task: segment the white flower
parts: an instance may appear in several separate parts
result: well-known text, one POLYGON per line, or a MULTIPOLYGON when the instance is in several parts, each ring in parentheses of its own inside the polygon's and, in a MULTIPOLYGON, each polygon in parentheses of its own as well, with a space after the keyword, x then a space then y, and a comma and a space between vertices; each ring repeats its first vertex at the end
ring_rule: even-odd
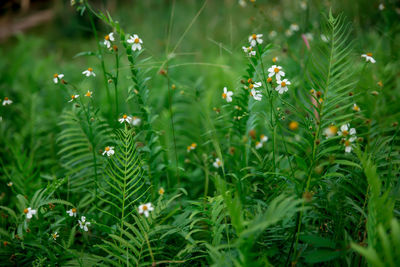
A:
POLYGON ((372 53, 365 53, 367 54, 362 54, 361 57, 364 57, 366 60, 367 63, 368 61, 372 63, 374 63, 377 61, 372 57, 372 53))
POLYGON ((86 218, 85 216, 81 216, 81 220, 78 220, 78 221, 80 228, 87 232, 88 231, 88 227, 91 223, 87 221, 86 222, 86 218))
POLYGON ((254 51, 252 46, 247 47, 243 46, 242 48, 245 53, 249 56, 254 56, 256 55, 256 51, 254 51))
POLYGON ((288 29, 285 31, 285 35, 288 37, 292 36, 293 34, 292 30, 288 29))
POLYGON ((131 124, 134 126, 139 126, 141 122, 141 119, 139 117, 133 116, 131 120, 131 124))
POLYGON ((351 124, 345 124, 340 127, 340 131, 338 131, 338 135, 340 136, 347 137, 348 135, 352 135, 351 136, 356 134, 356 132, 355 128, 351 128, 349 131, 350 125, 351 124))
POLYGON ((307 38, 305 39, 312 41, 314 38, 312 33, 306 33, 303 35, 307 38))
POLYGON ((213 163, 213 166, 216 168, 218 168, 222 166, 222 161, 218 158, 217 157, 213 163))
POLYGON ((111 42, 113 42, 115 40, 113 36, 114 33, 112 33, 114 32, 110 33, 104 37, 104 45, 108 48, 112 47, 111 46, 111 42))
POLYGON ((2 103, 3 106, 12 104, 14 102, 11 100, 7 97, 5 97, 2 103))
POLYGON ((352 150, 352 144, 348 141, 346 139, 345 144, 345 151, 346 153, 350 153, 352 150))
POLYGON ((260 142, 257 141, 255 145, 255 147, 258 151, 258 149, 262 148, 263 144, 264 143, 260 142))
POLYGON ((296 24, 291 24, 289 28, 291 31, 299 31, 299 26, 296 24))
POLYGON ((59 81, 60 80, 64 77, 64 74, 57 74, 57 73, 53 75, 53 81, 56 85, 59 81))
POLYGON ((277 57, 273 57, 272 60, 275 64, 277 61, 279 61, 279 58, 277 57))
POLYGON ((232 91, 228 91, 226 86, 225 88, 224 86, 222 96, 223 99, 226 99, 227 102, 232 102, 232 97, 233 93, 232 91))
POLYGON ((242 7, 246 7, 247 5, 246 1, 244 0, 239 0, 239 5, 242 7))
POLYGON ((335 125, 331 125, 325 129, 324 132, 324 133, 327 138, 332 137, 336 135, 338 131, 338 129, 335 125))
POLYGON ((146 204, 141 204, 138 209, 139 210, 139 214, 143 214, 147 217, 149 216, 149 212, 154 210, 154 208, 150 202, 146 204))
POLYGON ((252 34, 248 39, 251 46, 254 47, 258 44, 262 44, 263 42, 263 40, 261 39, 263 36, 263 34, 252 34))
POLYGON ((284 81, 277 80, 278 86, 274 89, 280 93, 278 94, 283 94, 283 93, 288 91, 287 85, 289 85, 292 83, 286 79, 282 80, 284 81))
POLYGON ((264 143, 268 141, 268 137, 267 136, 262 134, 260 137, 260 141, 263 143, 264 143))
POLYGON ((381 11, 385 9, 385 7, 383 3, 380 3, 379 6, 379 10, 381 11))
POLYGON ((75 217, 76 217, 77 213, 77 212, 76 208, 73 208, 67 211, 67 212, 71 218, 72 216, 75 217))
POLYGON ((187 152, 191 152, 189 151, 196 149, 197 145, 196 143, 192 143, 191 145, 187 147, 187 152))
POLYGON ((304 10, 308 9, 307 8, 307 4, 306 1, 301 1, 300 3, 300 7, 304 10))
POLYGON ((24 213, 26 214, 26 218, 29 219, 31 219, 33 215, 35 215, 37 212, 38 211, 30 208, 32 207, 29 207, 24 209, 24 213))
POLYGON ((128 122, 126 123, 131 123, 132 119, 132 117, 130 116, 128 116, 125 114, 120 118, 117 120, 121 123, 128 122))
POLYGON ((268 70, 269 73, 268 76, 271 77, 275 75, 277 80, 280 80, 282 76, 283 78, 285 75, 286 74, 282 71, 282 67, 280 66, 275 65, 271 66, 268 70))
POLYGON ((79 95, 71 95, 71 99, 67 102, 72 102, 73 101, 79 97, 79 95))
POLYGON ((273 30, 269 33, 269 36, 271 39, 277 36, 277 32, 273 30))
POLYGON ((93 68, 88 68, 88 69, 82 72, 82 74, 86 75, 88 77, 92 76, 94 77, 97 75, 93 72, 93 68))
POLYGON ((352 109, 357 112, 361 111, 360 110, 360 107, 356 104, 354 102, 353 107, 352 109))
POLYGON ((328 37, 326 35, 322 34, 320 36, 322 41, 326 43, 329 41, 328 37))
POLYGON ((93 92, 88 90, 86 94, 85 95, 86 97, 90 97, 91 98, 93 93, 91 93, 93 92))
POLYGON ((55 233, 51 234, 52 237, 55 241, 59 236, 57 232, 53 232, 55 233))
POLYGON ((110 146, 107 146, 102 154, 104 156, 106 153, 109 158, 111 156, 114 155, 115 151, 114 152, 114 147, 110 146))
POLYGON ((11 182, 7 183, 8 188, 9 187, 13 186, 13 182, 9 181, 11 182))
POLYGON ((143 43, 141 39, 140 39, 138 35, 134 34, 132 37, 131 35, 127 41, 128 43, 132 44, 132 50, 134 51, 139 50, 139 52, 142 48, 142 45, 143 43))
POLYGON ((250 95, 255 99, 253 100, 260 101, 261 101, 262 97, 262 95, 260 91, 259 90, 255 90, 254 88, 252 89, 251 90, 250 95))

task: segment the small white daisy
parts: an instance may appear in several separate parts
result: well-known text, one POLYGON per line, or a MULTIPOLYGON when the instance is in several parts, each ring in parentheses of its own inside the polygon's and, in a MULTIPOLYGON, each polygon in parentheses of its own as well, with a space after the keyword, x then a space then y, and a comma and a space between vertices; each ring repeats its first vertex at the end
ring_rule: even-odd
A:
POLYGON ((72 102, 73 101, 79 97, 79 95, 71 95, 71 99, 67 102, 72 102))
POLYGON ((345 124, 341 126, 340 129, 337 134, 340 136, 347 137, 348 135, 352 136, 356 134, 356 132, 355 128, 351 128, 349 131, 350 125, 351 124, 345 124))
POLYGON ((255 143, 255 147, 258 151, 258 149, 262 148, 263 144, 263 143, 258 141, 255 143))
POLYGON ((226 86, 225 88, 224 86, 222 96, 223 99, 226 99, 227 102, 232 102, 232 97, 233 93, 232 91, 228 91, 226 86))
POLYGON ((360 110, 360 107, 356 104, 354 102, 353 107, 352 109, 357 112, 361 111, 360 110))
POLYGON ((377 61, 372 57, 372 53, 365 53, 367 54, 362 54, 361 57, 364 57, 366 59, 366 63, 367 62, 375 63, 377 61))
POLYGON ((77 213, 77 209, 75 208, 73 208, 67 211, 67 212, 71 218, 72 216, 75 217, 76 217, 77 213))
POLYGON ((121 123, 127 122, 125 123, 131 123, 132 119, 132 117, 130 116, 128 116, 125 114, 120 118, 117 120, 121 123))
POLYGON ((135 35, 129 37, 127 41, 128 43, 132 44, 132 47, 131 47, 133 51, 139 50, 139 52, 142 48, 143 41, 141 40, 137 34, 133 34, 135 35))
POLYGON ((14 102, 7 97, 5 97, 2 103, 3 106, 9 105, 13 103, 14 102))
POLYGON ((93 72, 93 68, 88 68, 88 69, 82 72, 82 74, 86 75, 88 77, 92 76, 94 77, 97 75, 93 72))
POLYGON ((261 91, 257 90, 256 91, 253 87, 253 89, 251 89, 250 95, 255 99, 253 100, 260 101, 261 101, 262 97, 261 91))
POLYGON ((218 168, 222 166, 222 161, 218 158, 217 157, 213 163, 213 166, 216 168, 218 168))
POLYGON ((27 207, 29 208, 25 208, 23 212, 26 214, 26 218, 29 219, 31 219, 33 215, 35 215, 37 212, 37 210, 33 209, 30 208, 32 207, 27 207))
POLYGON ((91 98, 93 93, 91 93, 93 92, 88 90, 86 94, 84 95, 87 97, 91 98))
POLYGON ((13 186, 13 182, 9 181, 11 182, 7 183, 7 185, 8 187, 12 187, 13 186))
POLYGON ((107 146, 102 154, 104 156, 106 153, 109 158, 111 156, 114 155, 115 151, 114 152, 114 147, 110 146, 107 146))
POLYGON ((260 134, 260 140, 263 144, 264 143, 268 141, 268 137, 266 135, 262 134, 261 136, 260 134))
POLYGON ((57 73, 53 75, 53 81, 56 85, 59 81, 60 80, 64 77, 64 74, 57 74, 57 73))
POLYGON ((187 147, 187 152, 190 152, 191 150, 195 150, 197 146, 197 144, 196 143, 192 143, 191 145, 187 147))
POLYGON ((263 34, 251 34, 253 35, 249 36, 248 40, 251 46, 254 47, 258 44, 262 44, 263 42, 263 40, 261 39, 263 36, 263 34))
POLYGON ((149 212, 154 210, 154 208, 150 202, 146 204, 142 204, 138 207, 139 213, 139 214, 143 214, 147 217, 149 216, 149 212))
POLYGON ((296 32, 294 31, 299 31, 299 29, 300 29, 298 24, 291 24, 289 28, 291 31, 296 32))
POLYGON ((55 240, 59 237, 58 232, 53 232, 55 233, 51 234, 52 238, 55 240))
POLYGON ((270 30, 269 37, 270 39, 271 37, 271 39, 276 37, 277 36, 277 32, 273 30, 271 32, 270 30))
POLYGON ((131 124, 134 126, 139 126, 141 122, 141 119, 139 117, 133 116, 131 120, 131 124))
POLYGON ((113 35, 114 33, 112 32, 110 33, 104 37, 104 45, 108 48, 112 47, 111 46, 111 42, 113 42, 115 40, 113 35))
POLYGON ((247 47, 243 46, 242 48, 245 53, 249 56, 252 57, 250 56, 254 56, 256 55, 256 51, 254 51, 252 46, 247 47))
POLYGON ((78 220, 78 221, 80 228, 87 232, 88 231, 88 227, 91 223, 87 221, 86 222, 86 218, 85 216, 81 216, 81 220, 78 220))
POLYGON ((278 94, 283 94, 283 93, 288 91, 288 87, 286 87, 292 83, 286 79, 285 79, 282 81, 278 80, 277 82, 278 86, 274 89, 280 93, 278 94))
POLYGON ((328 138, 332 137, 336 135, 338 131, 338 129, 335 125, 331 125, 325 129, 324 132, 325 136, 328 138))
POLYGON ((379 10, 381 11, 385 9, 385 7, 383 3, 380 3, 379 6, 379 10))
POLYGON ((268 70, 269 74, 268 73, 268 77, 271 77, 275 75, 276 79, 279 80, 280 80, 282 76, 283 78, 285 75, 286 74, 282 71, 282 67, 280 66, 275 65, 271 66, 268 70))

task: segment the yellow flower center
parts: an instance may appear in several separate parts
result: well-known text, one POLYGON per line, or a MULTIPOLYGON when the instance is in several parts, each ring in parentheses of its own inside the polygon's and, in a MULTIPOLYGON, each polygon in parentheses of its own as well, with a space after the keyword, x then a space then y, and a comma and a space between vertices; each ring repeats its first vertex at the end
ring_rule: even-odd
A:
POLYGON ((360 109, 356 104, 353 108, 354 111, 359 111, 360 109))
POLYGON ((336 126, 332 125, 328 127, 330 128, 329 129, 332 135, 335 135, 337 133, 338 129, 336 126))
POLYGON ((159 192, 160 195, 163 195, 165 192, 166 191, 162 188, 160 188, 158 192, 159 192))
POLYGON ((111 148, 107 146, 105 149, 105 151, 109 151, 110 149, 111 148))
POLYGON ((346 145, 344 146, 350 146, 350 141, 348 140, 346 140, 344 144, 346 145))
POLYGON ((77 211, 76 208, 72 208, 71 212, 72 211, 73 213, 77 213, 75 212, 77 211))
POLYGON ((27 208, 25 208, 23 212, 26 214, 29 212, 27 208))
POLYGON ((144 204, 142 208, 143 210, 144 211, 148 210, 148 207, 145 205, 144 204))
POLYGON ((345 136, 346 136, 350 133, 346 130, 344 130, 343 132, 342 130, 342 135, 345 136))
POLYGON ((55 233, 53 234, 52 235, 53 239, 56 239, 57 238, 57 234, 55 233))
POLYGON ((125 113, 123 116, 123 119, 126 119, 127 117, 127 115, 125 113))
POLYGON ((264 139, 265 135, 261 134, 263 135, 260 135, 260 139, 264 139))
POLYGON ((109 35, 107 35, 103 38, 108 41, 110 39, 109 35))
POLYGON ((267 78, 267 82, 270 82, 268 83, 272 82, 272 78, 270 77, 269 77, 267 78))
POLYGON ((252 79, 250 77, 247 82, 250 84, 251 82, 252 84, 252 79))
POLYGON ((251 82, 249 85, 250 90, 251 88, 252 90, 254 86, 251 82))
POLYGON ((192 143, 191 146, 194 150, 197 146, 197 144, 196 143, 192 143))
POLYGON ((275 68, 274 71, 276 73, 280 72, 279 71, 279 68, 275 68))
POLYGON ((58 74, 57 73, 53 75, 55 77, 53 78, 58 78, 58 74))
POLYGON ((277 58, 275 57, 271 60, 275 63, 277 60, 277 58))
POLYGON ((221 161, 217 161, 217 165, 220 166, 222 165, 222 162, 221 161))
POLYGON ((284 87, 286 86, 286 83, 285 82, 281 82, 281 86, 284 87))
POLYGON ((71 95, 71 99, 75 99, 75 95, 71 95))
POLYGON ((260 143, 261 142, 256 142, 256 146, 258 146, 260 143))
POLYGON ((252 39, 255 40, 257 39, 257 35, 256 34, 252 34, 252 39))
POLYGON ((299 126, 298 122, 294 121, 290 122, 289 126, 290 130, 297 130, 298 128, 298 124, 299 126))
POLYGON ((367 53, 366 55, 370 57, 372 57, 372 53, 367 53))
POLYGON ((4 98, 5 102, 6 101, 10 99, 7 97, 4 98))
POLYGON ((139 38, 135 38, 134 40, 134 44, 135 42, 136 44, 140 42, 139 38))
POLYGON ((88 68, 88 71, 91 72, 93 71, 93 68, 88 68))
POLYGON ((226 99, 225 98, 227 97, 227 94, 226 93, 222 93, 222 98, 226 99))
POLYGON ((85 96, 90 97, 92 93, 89 91, 85 94, 85 96))

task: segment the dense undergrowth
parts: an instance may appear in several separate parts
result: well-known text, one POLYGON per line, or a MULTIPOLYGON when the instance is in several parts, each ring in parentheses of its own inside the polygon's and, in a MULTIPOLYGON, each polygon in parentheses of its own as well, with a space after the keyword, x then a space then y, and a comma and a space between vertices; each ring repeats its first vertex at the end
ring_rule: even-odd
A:
POLYGON ((365 9, 379 22, 375 24, 361 15, 352 13, 363 1, 339 4, 334 8, 322 1, 284 1, 271 8, 262 1, 241 1, 229 4, 210 1, 167 2, 163 4, 164 17, 147 3, 138 5, 152 19, 162 19, 160 25, 143 22, 142 32, 116 19, 119 14, 111 14, 86 0, 71 2, 95 40, 81 45, 89 51, 75 51, 74 58, 60 59, 56 53, 42 54, 45 40, 21 35, 11 49, 1 51, 0 71, 1 75, 0 170, 1 187, 0 206, 0 261, 2 265, 67 266, 339 266, 397 266, 400 261, 399 197, 400 193, 399 80, 399 12, 395 2, 375 3, 375 10, 365 9), (252 15, 247 23, 233 23, 232 18, 246 12, 252 15), (232 12, 228 26, 218 20, 219 12, 232 12), (156 34, 164 34, 163 43, 152 41, 156 34))

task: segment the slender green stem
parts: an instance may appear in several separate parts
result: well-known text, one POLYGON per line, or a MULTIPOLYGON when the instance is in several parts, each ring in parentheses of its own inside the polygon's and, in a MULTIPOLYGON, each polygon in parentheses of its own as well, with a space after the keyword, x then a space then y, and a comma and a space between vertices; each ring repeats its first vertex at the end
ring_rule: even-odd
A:
POLYGON ((112 107, 112 101, 109 87, 105 65, 104 59, 101 46, 99 41, 97 32, 92 15, 89 12, 89 18, 91 23, 93 34, 94 34, 98 49, 100 59, 101 63, 101 68, 102 68, 104 84, 106 89, 107 97, 110 107, 112 107))
POLYGON ((118 87, 119 69, 119 57, 118 50, 115 51, 116 69, 116 74, 114 80, 115 99, 116 112, 115 113, 115 118, 117 118, 119 114, 119 110, 118 87))

